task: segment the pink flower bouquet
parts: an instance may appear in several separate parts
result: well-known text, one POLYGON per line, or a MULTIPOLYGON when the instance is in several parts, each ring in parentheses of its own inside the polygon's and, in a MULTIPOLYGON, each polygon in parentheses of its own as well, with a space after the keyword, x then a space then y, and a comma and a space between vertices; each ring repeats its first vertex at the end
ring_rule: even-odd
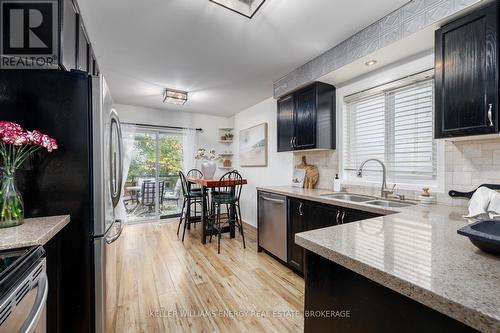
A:
POLYGON ((56 140, 36 130, 30 131, 25 131, 19 124, 7 121, 0 121, 0 155, 2 162, 3 173, 2 182, 0 188, 0 227, 8 227, 22 224, 24 219, 24 210, 22 198, 15 185, 14 176, 16 171, 28 157, 38 150, 44 149, 50 152, 58 148, 56 140))

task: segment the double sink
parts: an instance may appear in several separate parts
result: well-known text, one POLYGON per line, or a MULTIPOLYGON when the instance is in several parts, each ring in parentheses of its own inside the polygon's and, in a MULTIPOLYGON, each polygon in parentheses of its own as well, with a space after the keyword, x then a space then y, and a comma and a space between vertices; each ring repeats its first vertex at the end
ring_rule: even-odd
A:
POLYGON ((333 199, 343 200, 348 201, 373 205, 381 207, 390 208, 398 208, 410 206, 416 203, 387 200, 376 198, 371 196, 355 194, 345 193, 332 193, 330 194, 325 194, 321 195, 321 196, 333 199))

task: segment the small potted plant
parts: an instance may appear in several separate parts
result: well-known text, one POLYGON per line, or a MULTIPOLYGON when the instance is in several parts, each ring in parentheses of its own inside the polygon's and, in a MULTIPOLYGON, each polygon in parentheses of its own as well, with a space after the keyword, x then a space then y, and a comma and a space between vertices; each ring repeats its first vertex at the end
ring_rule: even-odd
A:
POLYGON ((225 133, 225 141, 232 141, 233 139, 233 133, 230 131, 229 131, 225 133))
POLYGON ((218 157, 214 148, 212 148, 207 152, 205 148, 200 148, 195 156, 195 159, 203 161, 201 165, 201 170, 205 179, 213 179, 217 168, 216 161, 220 159, 220 157, 218 157))
POLYGON ((0 228, 10 227, 20 225, 24 222, 24 207, 22 197, 15 184, 15 172, 23 163, 27 158, 37 151, 43 148, 49 153, 58 148, 56 140, 36 130, 30 131, 25 131, 19 124, 6 121, 0 121, 0 154, 2 170, 2 178, 0 188, 0 228))

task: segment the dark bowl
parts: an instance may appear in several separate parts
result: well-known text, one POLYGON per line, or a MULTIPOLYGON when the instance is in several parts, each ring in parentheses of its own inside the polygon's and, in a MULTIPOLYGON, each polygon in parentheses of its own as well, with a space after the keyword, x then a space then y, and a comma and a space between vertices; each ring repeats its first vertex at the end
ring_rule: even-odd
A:
POLYGON ((472 243, 477 247, 486 252, 497 255, 500 255, 500 220, 482 220, 466 226, 462 228, 457 231, 458 234, 463 235, 469 238, 472 243))

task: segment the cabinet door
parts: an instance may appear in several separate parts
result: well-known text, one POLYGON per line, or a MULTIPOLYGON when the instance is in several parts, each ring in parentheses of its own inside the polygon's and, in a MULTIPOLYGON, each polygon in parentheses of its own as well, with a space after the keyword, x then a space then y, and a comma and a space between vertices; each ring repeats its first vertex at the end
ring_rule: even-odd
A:
POLYGON ((293 150, 294 120, 293 117, 294 108, 294 104, 293 95, 289 95, 278 100, 277 105, 277 127, 278 143, 277 148, 278 152, 291 151, 293 150))
POLYGON ((340 210, 335 206, 330 206, 312 203, 310 203, 307 208, 308 215, 307 216, 307 230, 312 230, 332 226, 337 224, 337 216, 340 210))
POLYGON ((87 36, 83 27, 83 22, 80 22, 79 26, 78 43, 78 64, 77 69, 83 71, 88 72, 89 68, 89 45, 87 36))
POLYGON ((295 96, 295 109, 294 116, 295 120, 294 143, 294 149, 309 149, 316 148, 316 86, 314 85, 296 93, 295 96))
POLYGON ((65 0, 63 3, 63 16, 62 20, 61 43, 61 63, 62 67, 66 70, 76 69, 77 57, 77 33, 78 35, 77 15, 76 10, 71 0, 65 0))
POLYGON ((304 261, 304 257, 305 253, 303 248, 296 244, 295 243, 295 234, 307 230, 306 215, 307 217, 307 205, 300 200, 294 199, 289 199, 288 208, 289 206, 288 227, 288 264, 293 268, 299 272, 303 273, 304 261))
POLYGON ((347 223, 352 222, 359 221, 376 217, 381 216, 380 214, 351 209, 342 209, 342 211, 339 217, 339 222, 342 223, 347 223))
POLYGON ((496 5, 475 12, 449 24, 436 31, 436 51, 435 77, 436 93, 436 105, 435 138, 482 134, 498 132, 498 9, 496 5))

